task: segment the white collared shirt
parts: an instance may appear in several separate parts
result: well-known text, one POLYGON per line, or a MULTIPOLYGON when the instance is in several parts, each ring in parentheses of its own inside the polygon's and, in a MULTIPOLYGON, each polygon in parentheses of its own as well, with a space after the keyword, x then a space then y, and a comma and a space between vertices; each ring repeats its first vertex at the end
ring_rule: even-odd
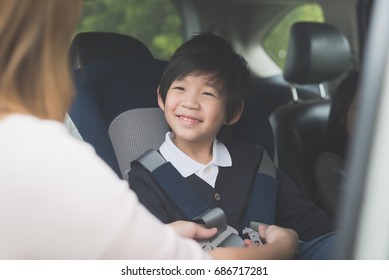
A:
POLYGON ((179 149, 172 141, 174 134, 170 132, 167 132, 164 143, 160 147, 159 149, 163 157, 173 165, 178 171, 182 176, 186 178, 193 174, 195 174, 205 181, 214 188, 219 169, 219 166, 228 167, 232 165, 231 157, 227 149, 223 143, 217 140, 213 141, 212 153, 213 157, 211 161, 207 164, 203 164, 196 161, 188 156, 179 149))

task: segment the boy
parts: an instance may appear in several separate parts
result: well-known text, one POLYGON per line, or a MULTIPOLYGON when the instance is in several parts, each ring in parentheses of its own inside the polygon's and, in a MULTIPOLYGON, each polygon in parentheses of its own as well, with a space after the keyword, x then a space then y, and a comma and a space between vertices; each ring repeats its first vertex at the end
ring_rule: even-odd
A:
MULTIPOLYGON (((231 142, 228 138, 228 129, 240 119, 244 106, 244 101, 250 78, 250 74, 245 60, 235 52, 226 40, 211 34, 201 34, 188 41, 177 49, 162 77, 157 93, 159 106, 163 110, 171 131, 167 133, 165 140, 158 151, 190 184, 210 208, 219 207, 224 211, 229 225, 241 233, 244 227, 248 202, 250 198, 252 185, 264 152, 263 148, 246 143, 231 142)), ((319 208, 301 198, 297 188, 289 178, 277 169, 278 187, 274 223, 279 226, 293 229, 298 233, 301 240, 309 241, 332 231, 333 223, 319 208)), ((153 179, 148 171, 138 164, 132 164, 132 169, 129 175, 130 186, 137 194, 141 203, 164 223, 187 219, 167 195, 153 179)))

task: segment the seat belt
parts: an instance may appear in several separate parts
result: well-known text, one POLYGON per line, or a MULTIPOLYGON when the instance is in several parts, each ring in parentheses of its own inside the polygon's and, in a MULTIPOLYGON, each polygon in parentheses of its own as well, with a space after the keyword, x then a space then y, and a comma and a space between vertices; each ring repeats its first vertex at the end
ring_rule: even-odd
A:
MULTIPOLYGON (((217 227, 218 233, 212 239, 199 243, 207 250, 219 247, 244 246, 243 240, 240 237, 237 230, 227 225, 225 214, 221 208, 211 208, 200 196, 189 183, 177 170, 171 163, 166 161, 158 151, 151 149, 131 164, 137 162, 147 170, 148 170, 153 178, 185 216, 189 220, 203 224, 207 227, 217 227)), ((256 246, 263 243, 259 237, 257 230, 260 223, 269 224, 273 224, 277 191, 277 187, 276 170, 272 161, 264 150, 262 159, 252 188, 246 218, 246 227, 243 231, 243 234, 248 236, 256 246)))
POLYGON ((227 220, 224 211, 219 208, 210 208, 198 194, 189 183, 173 166, 169 161, 168 163, 159 152, 155 150, 149 150, 134 162, 137 162, 150 172, 151 175, 156 182, 164 191, 181 211, 188 220, 203 224, 208 228, 213 227, 217 227, 217 234, 209 240, 201 241, 200 244, 204 250, 211 250, 218 247, 244 247, 244 243, 235 229, 227 225, 227 220))
POLYGON ((264 149, 260 165, 257 172, 251 191, 246 214, 245 225, 246 226, 257 230, 260 223, 269 225, 275 223, 275 212, 278 188, 278 182, 276 173, 276 169, 269 155, 268 155, 264 149))

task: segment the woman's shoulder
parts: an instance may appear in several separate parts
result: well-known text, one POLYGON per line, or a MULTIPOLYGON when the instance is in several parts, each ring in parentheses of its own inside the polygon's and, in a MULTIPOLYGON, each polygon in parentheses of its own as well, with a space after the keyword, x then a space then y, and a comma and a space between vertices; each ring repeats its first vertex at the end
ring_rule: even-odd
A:
POLYGON ((2 132, 2 140, 5 144, 0 147, 0 154, 4 155, 1 160, 6 160, 10 163, 6 166, 11 170, 19 169, 23 166, 29 168, 23 168, 23 172, 25 176, 33 176, 30 178, 39 178, 41 183, 45 182, 49 185, 51 180, 55 181, 59 178, 70 185, 79 185, 85 183, 84 180, 96 181, 101 177, 107 178, 108 182, 118 181, 119 179, 109 167, 96 153, 94 149, 91 145, 72 136, 61 122, 49 120, 42 120, 33 116, 17 115, 12 115, 0 121, 0 129, 2 132))

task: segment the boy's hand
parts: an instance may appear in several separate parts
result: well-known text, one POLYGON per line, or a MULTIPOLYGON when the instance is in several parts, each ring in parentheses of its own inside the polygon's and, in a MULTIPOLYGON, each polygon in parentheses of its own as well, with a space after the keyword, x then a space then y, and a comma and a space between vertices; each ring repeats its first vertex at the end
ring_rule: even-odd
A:
MULTIPOLYGON (((266 243, 273 243, 280 239, 284 238, 297 243, 298 239, 298 235, 297 234, 294 230, 280 227, 273 225, 269 226, 267 225, 261 224, 258 229, 258 232, 261 238, 262 239, 266 241, 266 243)), ((250 239, 245 239, 244 242, 246 247, 253 247, 254 245, 250 239)))
POLYGON ((258 230, 260 237, 264 239, 268 245, 269 244, 275 243, 281 241, 285 241, 291 244, 295 247, 295 251, 297 251, 298 236, 296 232, 294 230, 273 225, 271 225, 267 226, 263 224, 259 226, 258 230))

